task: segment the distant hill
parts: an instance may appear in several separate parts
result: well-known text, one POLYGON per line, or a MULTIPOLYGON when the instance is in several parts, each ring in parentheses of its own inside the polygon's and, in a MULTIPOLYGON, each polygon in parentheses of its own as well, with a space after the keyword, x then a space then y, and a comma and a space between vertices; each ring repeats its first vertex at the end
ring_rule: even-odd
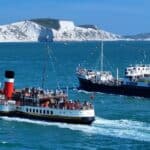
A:
POLYGON ((53 36, 53 40, 56 41, 84 41, 101 40, 116 40, 120 38, 121 36, 110 33, 103 30, 98 29, 96 26, 92 25, 84 25, 76 26, 73 21, 62 20, 46 18, 41 18, 37 19, 33 19, 29 21, 32 21, 47 28, 52 30, 53 36))
POLYGON ((14 23, 0 26, 0 42, 24 42, 51 41, 89 41, 108 40, 118 40, 122 39, 122 36, 118 35, 99 29, 93 25, 84 25, 76 26, 73 21, 60 20, 56 19, 42 18, 38 18, 40 19, 33 19, 14 23))
POLYGON ((28 42, 49 41, 94 41, 105 40, 109 41, 120 40, 150 40, 150 33, 142 33, 140 34, 123 36, 111 33, 100 29, 94 25, 89 24, 83 25, 75 25, 73 21, 61 20, 57 19, 45 18, 39 18, 35 19, 27 20, 24 21, 13 23, 12 24, 0 25, 0 42, 28 42))
POLYGON ((141 33, 139 34, 127 36, 123 36, 126 38, 137 40, 150 40, 150 33, 141 33))

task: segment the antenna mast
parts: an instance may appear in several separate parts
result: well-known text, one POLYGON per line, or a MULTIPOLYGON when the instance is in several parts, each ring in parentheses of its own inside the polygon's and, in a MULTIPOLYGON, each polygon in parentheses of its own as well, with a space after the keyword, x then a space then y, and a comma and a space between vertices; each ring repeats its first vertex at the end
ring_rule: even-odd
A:
POLYGON ((103 70, 103 41, 101 41, 101 73, 103 70))

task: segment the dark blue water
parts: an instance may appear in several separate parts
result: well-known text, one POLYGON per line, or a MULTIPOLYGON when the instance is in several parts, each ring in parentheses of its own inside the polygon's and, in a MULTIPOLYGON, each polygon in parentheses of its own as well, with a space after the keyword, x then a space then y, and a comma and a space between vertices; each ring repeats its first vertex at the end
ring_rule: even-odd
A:
MULTIPOLYGON (((66 149, 73 150, 77 149, 81 150, 118 149, 150 149, 150 99, 131 97, 110 95, 97 93, 93 103, 95 104, 96 120, 91 126, 81 125, 77 125, 62 123, 51 123, 14 118, 15 119, 7 118, 0 118, 0 150, 6 149, 23 150, 29 149, 30 150, 47 150, 51 149, 66 150, 66 149)), ((59 87, 74 87, 78 85, 78 81, 75 75, 75 70, 79 63, 88 68, 99 68, 100 54, 100 42, 80 42, 78 43, 50 43, 48 51, 47 44, 43 43, 0 43, 0 79, 3 83, 4 75, 4 71, 7 69, 15 70, 16 74, 15 81, 15 87, 17 88, 38 86, 36 87, 42 87, 43 68, 46 68, 44 87, 49 89, 59 87)), ((112 71, 115 76, 116 68, 119 68, 119 74, 122 78, 125 67, 131 64, 150 63, 150 42, 104 42, 104 69, 112 71)), ((80 99, 85 100, 90 98, 90 93, 74 91, 69 90, 69 95, 71 99, 80 99)))

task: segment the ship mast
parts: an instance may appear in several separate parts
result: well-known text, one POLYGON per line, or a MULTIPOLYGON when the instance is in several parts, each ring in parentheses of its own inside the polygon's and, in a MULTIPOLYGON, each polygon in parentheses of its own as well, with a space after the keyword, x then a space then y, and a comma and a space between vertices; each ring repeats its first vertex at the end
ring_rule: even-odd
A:
POLYGON ((101 72, 103 72, 103 41, 101 41, 101 72))
MULTIPOLYGON (((47 75, 47 68, 48 58, 46 54, 45 56, 45 60, 42 74, 42 86, 41 84, 42 88, 43 90, 45 88, 45 84, 47 75)), ((47 54, 49 50, 49 46, 47 44, 46 48, 47 46, 46 50, 47 54)))
POLYGON ((117 80, 118 82, 119 76, 119 72, 117 67, 117 78, 116 76, 117 80))
POLYGON ((117 67, 117 78, 116 76, 117 81, 117 85, 118 85, 119 75, 119 71, 117 67))

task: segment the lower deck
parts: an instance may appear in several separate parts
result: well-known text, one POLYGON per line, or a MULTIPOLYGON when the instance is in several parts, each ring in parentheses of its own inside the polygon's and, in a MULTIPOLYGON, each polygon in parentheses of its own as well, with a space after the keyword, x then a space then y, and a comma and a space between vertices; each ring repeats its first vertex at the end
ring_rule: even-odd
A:
POLYGON ((15 117, 17 117, 27 119, 37 120, 51 122, 62 122, 66 123, 81 124, 86 124, 90 125, 95 119, 94 115, 93 117, 73 117, 67 116, 51 115, 44 115, 27 113, 18 111, 14 111, 8 112, 0 111, 0 116, 15 117))

